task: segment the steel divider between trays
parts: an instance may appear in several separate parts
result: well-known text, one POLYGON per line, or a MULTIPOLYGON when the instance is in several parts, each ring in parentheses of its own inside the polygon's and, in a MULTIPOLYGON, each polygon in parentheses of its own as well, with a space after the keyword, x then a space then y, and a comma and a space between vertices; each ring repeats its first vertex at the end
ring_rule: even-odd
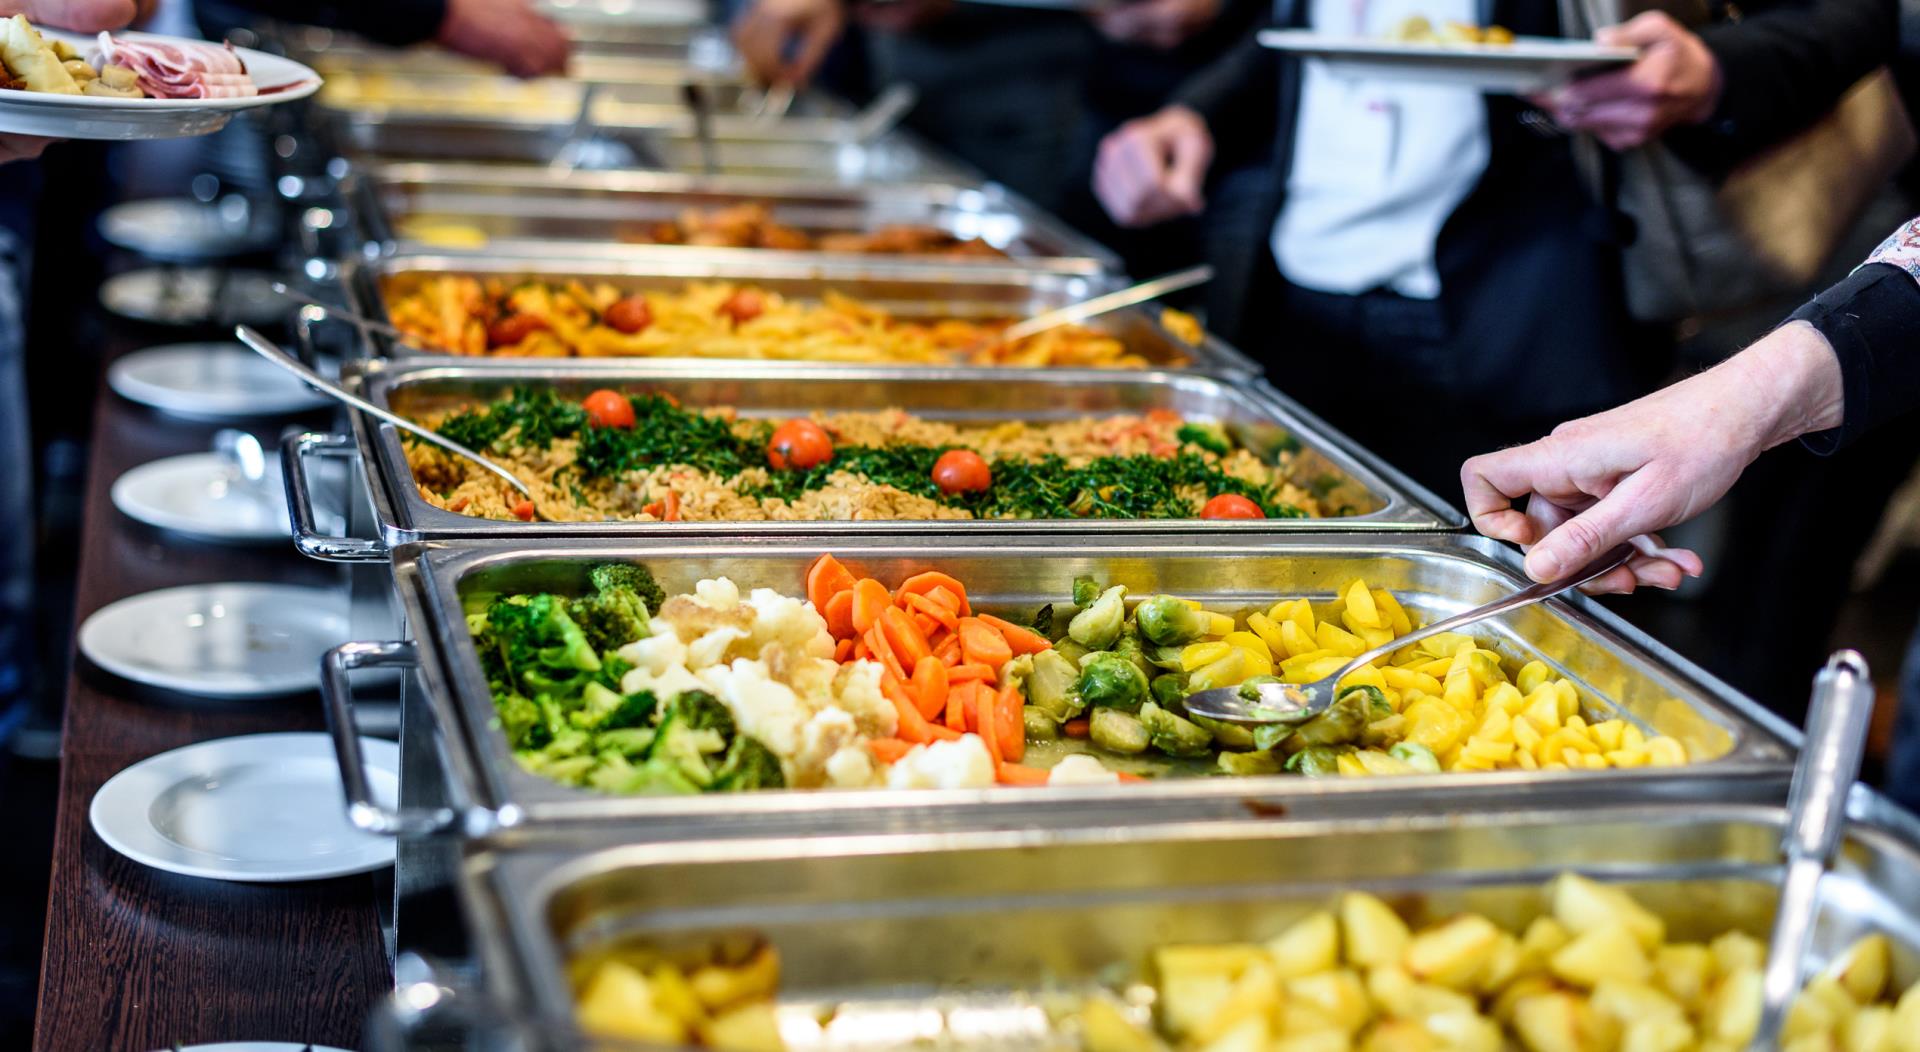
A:
POLYGON ((1462 607, 1516 581, 1516 563, 1489 542, 1442 536, 1381 538, 1321 534, 1201 547, 1180 538, 1094 540, 1075 545, 1035 542, 917 544, 877 539, 733 539, 650 545, 609 540, 488 540, 408 546, 394 554, 402 595, 421 655, 427 698, 460 765, 478 776, 464 794, 478 805, 510 816, 491 830, 512 841, 570 829, 655 839, 753 838, 805 828, 828 834, 895 829, 1037 828, 1231 817, 1251 813, 1312 817, 1447 812, 1557 803, 1575 808, 1631 800, 1645 805, 1782 799, 1790 770, 1790 747, 1776 719, 1661 646, 1582 601, 1547 603, 1492 633, 1510 651, 1527 649, 1643 724, 1681 737, 1710 758, 1683 768, 1546 773, 1508 772, 1395 779, 1197 778, 1107 789, 1050 788, 1036 791, 777 792, 680 798, 611 797, 573 789, 519 770, 493 723, 493 706, 465 628, 464 595, 471 590, 567 589, 578 585, 588 564, 630 558, 652 565, 670 591, 686 589, 698 578, 727 572, 745 587, 797 588, 805 565, 822 550, 881 574, 933 564, 981 585, 989 601, 1023 606, 1063 597, 1072 574, 1105 568, 1117 580, 1236 605, 1286 594, 1327 593, 1362 570, 1376 586, 1405 589, 1409 602, 1427 614, 1462 607), (1438 600, 1420 588, 1453 590, 1438 600))

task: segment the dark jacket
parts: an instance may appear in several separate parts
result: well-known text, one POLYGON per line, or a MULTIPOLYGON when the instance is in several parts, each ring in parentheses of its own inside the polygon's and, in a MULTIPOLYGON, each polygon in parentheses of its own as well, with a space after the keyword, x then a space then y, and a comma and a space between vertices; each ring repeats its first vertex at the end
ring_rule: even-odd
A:
MULTIPOLYGON (((1534 135, 1517 120, 1529 105, 1517 98, 1488 96, 1490 159, 1483 179, 1442 228, 1435 251, 1444 307, 1459 363, 1450 385, 1461 403, 1495 412, 1522 392, 1533 415, 1572 415, 1611 405, 1641 393, 1663 367, 1667 338, 1633 324, 1625 312, 1618 249, 1631 234, 1619 217, 1584 190, 1567 140, 1534 135)), ((1890 58, 1898 34, 1893 0, 1776 0, 1746 5, 1746 17, 1707 25, 1700 34, 1719 61, 1725 86, 1717 112, 1704 125, 1670 133, 1667 143, 1704 170, 1721 170, 1812 123, 1861 77, 1890 58)), ((1218 149, 1210 207, 1231 219, 1214 223, 1211 254, 1220 273, 1212 285, 1211 320, 1217 330, 1249 341, 1268 329, 1244 309, 1260 267, 1270 266, 1268 243, 1290 170, 1300 83, 1299 63, 1259 46, 1250 33, 1240 46, 1184 86, 1176 98, 1205 117, 1218 149)), ((1553 0, 1481 0, 1483 21, 1504 25, 1523 35, 1560 36, 1553 0)), ((1277 0, 1274 25, 1303 25, 1306 0, 1277 0)))

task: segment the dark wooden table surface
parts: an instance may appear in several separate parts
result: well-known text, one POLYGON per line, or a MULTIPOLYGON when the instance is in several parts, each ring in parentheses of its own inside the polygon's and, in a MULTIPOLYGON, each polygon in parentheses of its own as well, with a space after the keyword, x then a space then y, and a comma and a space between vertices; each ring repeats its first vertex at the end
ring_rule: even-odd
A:
MULTIPOLYGON (((130 861, 108 848, 89 827, 88 808, 95 791, 112 775, 140 759, 197 741, 260 732, 321 729, 324 723, 315 696, 241 705, 159 695, 114 679, 78 658, 68 689, 57 820, 35 1044, 36 1049, 141 1052, 184 1044, 240 1040, 296 1041, 358 1049, 368 1009, 391 986, 376 902, 391 886, 381 875, 292 884, 242 884, 175 876, 130 861)), ((108 495, 112 483, 124 470, 158 457, 208 449, 215 427, 168 419, 120 399, 101 386, 89 472, 76 604, 79 620, 121 597, 179 584, 233 580, 338 585, 338 571, 300 558, 288 544, 249 548, 204 545, 165 536, 119 514, 108 495)), ((264 421, 254 430, 265 439, 275 438, 282 424, 264 421)))

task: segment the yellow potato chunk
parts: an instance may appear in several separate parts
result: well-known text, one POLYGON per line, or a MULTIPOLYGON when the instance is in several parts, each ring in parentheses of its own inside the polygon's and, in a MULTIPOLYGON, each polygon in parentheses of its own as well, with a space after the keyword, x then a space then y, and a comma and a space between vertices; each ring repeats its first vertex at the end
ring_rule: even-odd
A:
POLYGON ((1408 942, 1403 958, 1406 969, 1416 978, 1457 989, 1469 988, 1489 962, 1500 941, 1501 931, 1483 916, 1468 914, 1422 932, 1408 942))
POLYGON ((1586 930, 1551 956, 1549 963, 1552 973, 1566 982, 1590 988, 1603 980, 1614 979, 1643 984, 1651 975, 1652 968, 1640 944, 1622 922, 1586 930))
POLYGON ((1365 967, 1398 964, 1411 937, 1408 926, 1393 910, 1377 897, 1364 893, 1348 893, 1340 900, 1340 917, 1345 939, 1345 958, 1348 964, 1365 967))
POLYGON ((1106 997, 1096 996, 1085 1001, 1080 1017, 1082 1046, 1085 1052, 1162 1052, 1166 1046, 1159 1038, 1130 1019, 1117 1003, 1106 997))
POLYGON ((1339 965, 1340 933, 1338 922, 1330 912, 1320 911, 1298 921, 1268 943, 1266 948, 1277 974, 1283 979, 1295 978, 1333 969, 1339 965))

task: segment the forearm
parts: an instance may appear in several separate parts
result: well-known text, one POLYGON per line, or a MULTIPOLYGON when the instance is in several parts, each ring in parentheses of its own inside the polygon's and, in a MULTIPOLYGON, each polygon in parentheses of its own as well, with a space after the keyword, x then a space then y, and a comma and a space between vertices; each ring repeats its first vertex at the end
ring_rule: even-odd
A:
POLYGON ((1916 342, 1920 342, 1920 220, 1913 221, 1886 241, 1861 268, 1794 314, 1794 319, 1818 331, 1833 350, 1842 379, 1844 418, 1806 438, 1809 449, 1824 454, 1842 448, 1868 431, 1920 406, 1920 354, 1915 353, 1916 342))

